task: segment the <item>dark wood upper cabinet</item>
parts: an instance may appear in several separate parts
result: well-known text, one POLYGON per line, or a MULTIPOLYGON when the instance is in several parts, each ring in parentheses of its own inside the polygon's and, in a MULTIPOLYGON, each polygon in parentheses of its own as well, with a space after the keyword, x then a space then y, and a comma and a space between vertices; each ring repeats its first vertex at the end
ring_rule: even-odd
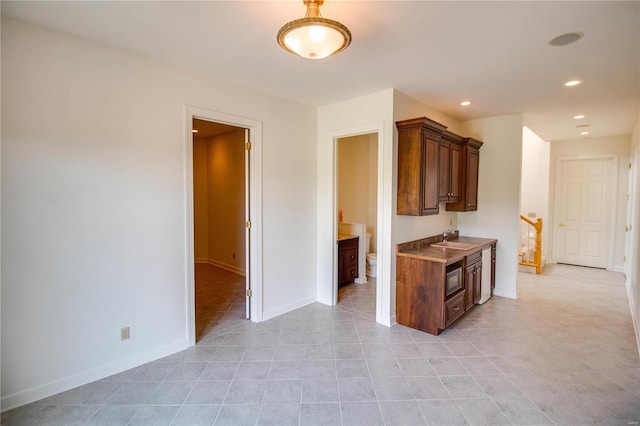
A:
POLYGON ((417 216, 439 214, 439 202, 444 202, 448 211, 464 212, 477 210, 478 184, 479 150, 484 142, 471 138, 464 138, 446 130, 446 126, 425 117, 395 122, 398 132, 398 175, 397 198, 397 214, 417 216))
POLYGON ((446 130, 446 126, 424 117, 396 122, 398 133, 398 176, 397 199, 397 214, 414 216, 438 214, 439 210, 439 168, 440 142, 442 134, 446 130))
POLYGON ((463 138, 461 169, 460 178, 462 186, 461 197, 459 201, 446 204, 446 211, 456 211, 460 212, 473 211, 477 211, 478 187, 479 153, 480 148, 484 142, 471 138, 463 138))
POLYGON ((449 131, 445 131, 442 136, 439 147, 439 201, 447 203, 460 201, 461 197, 461 185, 460 185, 462 145, 463 138, 449 131))

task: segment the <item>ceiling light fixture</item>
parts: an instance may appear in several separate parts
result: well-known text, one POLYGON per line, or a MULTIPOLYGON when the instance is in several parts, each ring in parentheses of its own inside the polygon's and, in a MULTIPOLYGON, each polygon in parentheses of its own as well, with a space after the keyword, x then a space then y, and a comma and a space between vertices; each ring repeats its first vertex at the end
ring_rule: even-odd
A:
POLYGON ((576 115, 572 118, 579 120, 580 119, 584 119, 585 117, 585 115, 576 115))
POLYGON ((471 101, 463 101, 459 103, 461 104, 459 105, 463 106, 467 106, 471 105, 471 101))
POLYGON ((580 32, 571 32, 569 33, 563 34, 555 37, 548 42, 548 45, 558 47, 565 46, 576 42, 582 38, 584 34, 580 32))
POLYGON ((321 59, 340 52, 346 48, 351 43, 351 34, 348 28, 340 22, 321 17, 319 8, 325 0, 303 0, 303 3, 308 7, 304 18, 294 20, 285 24, 277 33, 277 41, 282 48, 291 53, 310 59, 321 59))
POLYGON ((582 83, 582 80, 571 80, 564 83, 564 85, 568 87, 576 86, 582 83))
POLYGON ((582 135, 587 135, 590 133, 587 131, 583 131, 579 133, 582 135))

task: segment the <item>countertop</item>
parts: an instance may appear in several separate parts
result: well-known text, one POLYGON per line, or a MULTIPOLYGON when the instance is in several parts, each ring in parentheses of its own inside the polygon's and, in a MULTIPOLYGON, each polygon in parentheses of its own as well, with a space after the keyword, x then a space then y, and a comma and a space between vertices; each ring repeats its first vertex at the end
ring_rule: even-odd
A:
POLYGON ((341 241, 355 238, 359 238, 359 236, 358 235, 342 234, 338 234, 337 242, 341 241))
POLYGON ((450 239, 450 241, 477 245, 473 248, 468 250, 463 250, 451 248, 432 247, 431 244, 442 240, 442 236, 427 238, 406 243, 396 245, 396 256, 402 256, 448 264, 458 261, 469 255, 482 250, 488 248, 493 244, 497 243, 497 239, 469 237, 461 236, 455 239, 450 239))

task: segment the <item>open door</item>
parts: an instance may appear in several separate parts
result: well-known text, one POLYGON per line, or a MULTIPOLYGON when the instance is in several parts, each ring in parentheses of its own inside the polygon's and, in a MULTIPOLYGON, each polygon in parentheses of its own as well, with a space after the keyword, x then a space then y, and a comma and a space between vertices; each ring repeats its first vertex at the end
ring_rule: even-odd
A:
POLYGON ((245 235, 245 276, 246 298, 246 319, 251 319, 251 297, 252 293, 251 286, 251 280, 250 235, 251 226, 250 207, 250 164, 251 145, 250 136, 250 130, 245 128, 244 130, 245 140, 245 154, 244 158, 245 164, 245 216, 246 220, 245 235))

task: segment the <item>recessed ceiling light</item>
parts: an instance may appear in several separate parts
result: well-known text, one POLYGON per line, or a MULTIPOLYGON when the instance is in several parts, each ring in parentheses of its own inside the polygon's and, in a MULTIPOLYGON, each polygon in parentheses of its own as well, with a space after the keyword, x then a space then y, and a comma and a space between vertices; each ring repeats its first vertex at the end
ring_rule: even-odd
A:
POLYGON ((193 129, 192 132, 193 133, 198 133, 198 130, 197 129, 193 129))
POLYGON ((577 119, 584 119, 585 117, 585 115, 576 115, 572 118, 577 119))
POLYGON ((461 104, 459 105, 463 106, 467 106, 471 105, 471 101, 463 101, 459 103, 461 104))
POLYGON ((582 83, 582 80, 571 80, 564 83, 564 85, 568 87, 576 86, 582 83))
POLYGON ((563 34, 555 37, 548 42, 549 45, 557 47, 564 46, 574 43, 582 38, 584 34, 580 32, 571 32, 569 33, 563 34))
POLYGON ((590 133, 587 131, 583 131, 579 133, 582 135, 587 135, 590 133))
POLYGON ((577 125, 576 128, 585 128, 591 126, 588 124, 580 124, 582 125, 577 125))

